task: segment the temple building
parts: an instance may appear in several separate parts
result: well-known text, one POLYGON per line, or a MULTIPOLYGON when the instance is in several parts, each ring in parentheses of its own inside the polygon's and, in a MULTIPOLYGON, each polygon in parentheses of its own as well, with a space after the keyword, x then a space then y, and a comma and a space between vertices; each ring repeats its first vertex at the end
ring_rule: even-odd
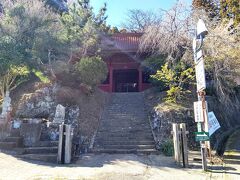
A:
POLYGON ((110 92, 140 92, 152 86, 148 81, 149 77, 148 73, 144 71, 145 68, 141 65, 145 55, 138 53, 140 39, 143 34, 141 33, 116 33, 110 37, 106 37, 102 39, 102 58, 106 63, 108 67, 108 76, 105 82, 104 82, 99 86, 103 91, 110 92))

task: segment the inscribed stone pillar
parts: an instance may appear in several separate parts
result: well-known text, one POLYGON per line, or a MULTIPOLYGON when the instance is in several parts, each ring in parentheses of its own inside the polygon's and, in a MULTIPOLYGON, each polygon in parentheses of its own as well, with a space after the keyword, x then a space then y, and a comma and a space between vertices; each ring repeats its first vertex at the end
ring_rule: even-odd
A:
POLYGON ((56 111, 55 116, 53 122, 54 123, 59 123, 60 124, 64 122, 65 118, 65 107, 60 104, 58 104, 56 108, 56 111))
POLYGON ((10 117, 11 107, 11 99, 9 95, 9 91, 7 91, 5 96, 3 100, 2 108, 2 112, 0 116, 0 120, 3 121, 8 121, 10 117))

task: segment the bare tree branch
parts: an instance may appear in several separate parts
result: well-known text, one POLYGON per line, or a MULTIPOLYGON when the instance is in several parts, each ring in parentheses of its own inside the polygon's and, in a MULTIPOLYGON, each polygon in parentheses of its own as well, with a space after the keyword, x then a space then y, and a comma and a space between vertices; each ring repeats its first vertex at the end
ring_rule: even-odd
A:
POLYGON ((127 18, 124 23, 122 23, 123 28, 125 28, 130 31, 138 32, 142 32, 146 29, 145 28, 152 24, 156 24, 160 22, 161 20, 161 15, 150 11, 145 11, 137 9, 131 9, 133 10, 129 10, 127 14, 127 18))
POLYGON ((173 8, 167 11, 160 8, 160 14, 164 14, 163 15, 162 21, 157 24, 154 23, 149 25, 145 28, 145 32, 142 38, 140 46, 140 51, 144 52, 148 52, 152 54, 160 54, 167 55, 169 61, 173 62, 181 58, 185 51, 185 49, 191 47, 191 35, 192 33, 189 27, 192 23, 191 14, 191 9, 179 1, 173 8))

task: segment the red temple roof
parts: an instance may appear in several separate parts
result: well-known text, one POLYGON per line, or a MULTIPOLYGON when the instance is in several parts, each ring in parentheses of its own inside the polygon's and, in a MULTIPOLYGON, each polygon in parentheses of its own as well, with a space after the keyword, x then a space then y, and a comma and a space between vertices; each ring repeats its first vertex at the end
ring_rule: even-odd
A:
POLYGON ((116 33, 109 37, 106 37, 102 38, 102 50, 105 51, 118 51, 133 52, 137 52, 138 50, 139 45, 141 36, 144 34, 142 33, 116 33))

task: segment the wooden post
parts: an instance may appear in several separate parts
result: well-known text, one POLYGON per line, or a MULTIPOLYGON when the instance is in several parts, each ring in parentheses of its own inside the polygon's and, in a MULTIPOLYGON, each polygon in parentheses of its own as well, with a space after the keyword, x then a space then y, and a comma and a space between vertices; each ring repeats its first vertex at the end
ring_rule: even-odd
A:
POLYGON ((65 138, 66 136, 65 141, 66 139, 65 144, 65 150, 64 163, 68 164, 71 163, 71 159, 72 145, 72 132, 71 125, 66 125, 65 134, 65 138))
POLYGON ((113 71, 112 64, 110 64, 109 71, 109 79, 110 83, 109 81, 110 87, 110 92, 113 92, 113 71))
POLYGON ((185 123, 181 123, 180 126, 181 130, 182 144, 183 149, 182 153, 183 161, 183 167, 189 168, 188 167, 189 163, 188 162, 188 151, 187 142, 187 138, 186 133, 187 135, 186 129, 186 125, 185 123))
POLYGON ((207 155, 206 150, 206 146, 204 141, 202 141, 200 142, 201 148, 202 162, 202 169, 205 171, 207 171, 207 157, 206 159, 207 155))
POLYGON ((139 74, 139 78, 138 82, 139 80, 138 84, 139 92, 143 91, 142 90, 142 71, 141 67, 138 68, 139 74))
POLYGON ((65 125, 62 124, 60 125, 59 126, 59 135, 58 148, 58 152, 57 161, 60 165, 63 161, 62 160, 62 153, 63 139, 63 126, 65 125))
POLYGON ((173 137, 174 149, 174 153, 175 161, 178 163, 180 163, 180 148, 179 133, 179 125, 174 123, 172 124, 173 130, 173 137))
MULTIPOLYGON (((202 101, 203 109, 203 117, 204 123, 201 124, 201 129, 204 129, 206 131, 205 127, 206 123, 208 123, 208 119, 207 115, 208 116, 206 112, 206 106, 207 104, 205 102, 205 91, 201 91, 203 92, 198 92, 198 100, 201 101, 202 101), (206 121, 207 119, 207 122, 206 121)), ((202 160, 202 169, 205 171, 207 171, 207 150, 206 143, 204 141, 200 141, 201 152, 202 160)), ((207 131, 208 133, 208 130, 207 131)))

